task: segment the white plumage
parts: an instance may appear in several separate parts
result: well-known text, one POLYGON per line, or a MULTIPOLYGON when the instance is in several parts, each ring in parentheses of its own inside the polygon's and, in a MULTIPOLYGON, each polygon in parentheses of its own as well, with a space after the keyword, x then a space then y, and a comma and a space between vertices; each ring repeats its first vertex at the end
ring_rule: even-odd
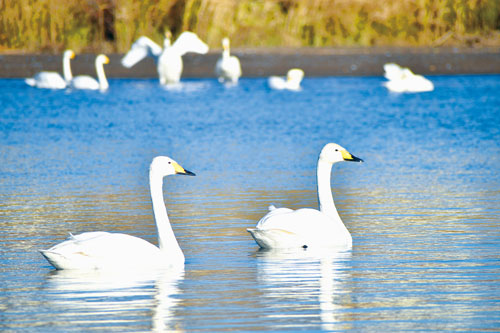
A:
POLYGON ((333 199, 330 186, 330 177, 332 165, 337 162, 346 161, 362 162, 362 160, 352 155, 342 147, 333 143, 328 143, 322 150, 319 157, 317 169, 317 178, 319 210, 308 208, 294 210, 287 208, 277 208, 270 206, 269 211, 257 224, 255 229, 247 229, 261 248, 283 248, 336 247, 352 245, 352 237, 342 221, 336 209, 333 199))
POLYGON ((286 78, 275 76, 269 77, 268 82, 270 88, 277 90, 284 90, 284 89, 297 91, 301 89, 300 85, 302 80, 304 76, 303 70, 296 68, 288 70, 286 78))
POLYGON ((237 83, 242 73, 239 59, 235 56, 230 55, 230 42, 229 38, 224 38, 222 41, 223 50, 221 58, 216 63, 215 73, 221 83, 225 81, 232 83, 237 83))
POLYGON ((104 69, 103 65, 109 63, 109 59, 105 54, 101 54, 96 57, 95 62, 95 67, 97 75, 97 80, 90 76, 86 75, 81 75, 74 77, 71 81, 71 87, 75 89, 99 90, 103 91, 108 89, 109 85, 105 75, 104 69))
POLYGON ((168 30, 165 36, 163 48, 147 37, 143 36, 138 39, 132 46, 128 53, 122 59, 122 65, 129 68, 148 56, 153 57, 157 62, 157 69, 160 83, 164 85, 169 84, 174 84, 179 82, 183 69, 183 65, 182 56, 189 52, 204 54, 208 52, 208 47, 196 34, 187 31, 182 33, 171 46, 171 34, 168 30))
POLYGON ((176 161, 164 156, 159 156, 153 159, 150 168, 150 186, 153 208, 158 234, 159 247, 139 238, 125 234, 104 232, 88 232, 77 235, 71 235, 67 240, 48 249, 40 251, 45 258, 57 269, 78 269, 82 270, 97 269, 120 269, 129 268, 138 269, 145 268, 178 267, 184 265, 184 255, 176 239, 169 221, 166 208, 163 199, 162 185, 164 176, 176 174, 193 175, 193 173, 184 169, 176 161))
POLYGON ((396 92, 426 92, 431 91, 435 88, 432 82, 421 75, 417 75, 412 72, 409 68, 404 68, 394 63, 389 63, 384 65, 384 77, 389 81, 384 82, 384 86, 391 91, 396 92))
POLYGON ((76 56, 72 50, 66 50, 63 55, 63 73, 64 79, 60 74, 56 72, 50 71, 45 71, 37 73, 33 78, 26 78, 25 81, 28 85, 39 88, 50 89, 63 89, 67 87, 72 78, 72 75, 70 65, 70 60, 76 56))

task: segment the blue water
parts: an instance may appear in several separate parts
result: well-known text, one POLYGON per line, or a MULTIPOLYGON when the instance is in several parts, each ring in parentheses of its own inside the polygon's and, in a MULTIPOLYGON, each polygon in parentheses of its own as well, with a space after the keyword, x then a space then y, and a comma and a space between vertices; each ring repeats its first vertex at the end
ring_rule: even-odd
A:
POLYGON ((22 80, 0 80, 0 319, 1 331, 67 332, 94 331, 295 331, 483 331, 500 329, 500 75, 481 76, 434 76, 435 92, 415 94, 391 94, 381 84, 384 78, 305 78, 302 92, 270 91, 264 79, 242 79, 237 87, 224 87, 215 80, 184 80, 181 88, 167 91, 154 80, 111 80, 108 93, 80 91, 48 91, 27 87, 22 80), (176 236, 186 256, 185 271, 160 276, 77 275, 54 271, 36 250, 47 248, 73 233, 96 230, 125 232, 157 243, 148 190, 148 166, 155 155, 169 155, 197 177, 167 177, 164 187, 165 200, 176 236), (322 253, 307 251, 281 253, 261 252, 245 229, 254 226, 270 204, 292 208, 316 207, 315 169, 319 150, 328 142, 339 143, 366 163, 339 163, 333 167, 332 190, 340 214, 353 237, 353 250, 322 253))

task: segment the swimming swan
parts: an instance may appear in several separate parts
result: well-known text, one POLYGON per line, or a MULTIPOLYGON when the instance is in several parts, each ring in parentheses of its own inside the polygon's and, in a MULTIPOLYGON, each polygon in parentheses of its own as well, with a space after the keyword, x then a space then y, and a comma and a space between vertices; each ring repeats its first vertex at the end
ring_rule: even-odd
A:
POLYGON ((163 197, 162 187, 163 177, 175 174, 195 176, 192 172, 186 170, 173 160, 164 156, 159 156, 154 158, 151 164, 149 173, 151 197, 158 235, 159 248, 140 238, 125 234, 102 232, 87 232, 74 236, 70 234, 69 239, 46 250, 39 251, 57 270, 68 269, 78 269, 87 270, 92 269, 149 268, 168 267, 172 266, 179 267, 184 265, 184 255, 176 239, 169 221, 163 197))
POLYGON ((337 162, 343 161, 362 162, 362 160, 352 155, 345 149, 339 145, 329 142, 321 151, 317 166, 317 179, 319 210, 308 208, 294 210, 286 208, 277 208, 270 206, 269 211, 257 224, 255 229, 247 229, 260 247, 269 249, 278 248, 339 247, 352 247, 352 237, 342 221, 336 209, 333 199, 330 186, 330 177, 332 165, 337 162))
POLYGON ((300 84, 304 76, 303 70, 296 68, 290 69, 287 73, 286 79, 277 76, 273 76, 269 77, 268 82, 269 86, 273 89, 277 90, 281 90, 285 89, 297 91, 301 89, 300 84))
POLYGON ((75 53, 71 50, 66 50, 63 55, 63 71, 64 79, 60 74, 56 72, 50 71, 43 71, 36 74, 33 78, 29 78, 25 79, 26 84, 35 87, 39 88, 52 89, 63 89, 67 87, 72 78, 72 75, 70 65, 70 59, 73 59, 75 57, 75 53))
POLYGON ((412 72, 409 68, 404 68, 394 63, 389 63, 384 65, 384 75, 389 81, 383 83, 384 86, 391 91, 396 92, 426 92, 431 91, 435 88, 432 82, 421 75, 417 75, 412 72))
POLYGON ((215 70, 215 74, 217 75, 219 82, 228 81, 232 83, 237 83, 239 78, 242 74, 241 67, 239 59, 235 56, 230 56, 230 42, 229 38, 223 38, 222 42, 223 50, 222 57, 217 61, 215 70))
POLYGON ((107 90, 109 87, 108 81, 107 81, 104 70, 103 65, 109 63, 109 59, 105 54, 101 54, 96 57, 95 62, 95 67, 97 74, 98 81, 90 76, 86 75, 82 75, 74 77, 71 81, 71 87, 75 89, 102 90, 101 91, 107 90))
POLYGON ((132 46, 128 53, 122 58, 121 62, 124 67, 130 68, 147 56, 153 57, 157 62, 157 68, 160 84, 165 85, 178 83, 182 74, 183 66, 182 56, 188 52, 193 52, 201 54, 207 53, 209 48, 196 34, 187 31, 182 33, 171 46, 171 34, 168 30, 165 35, 164 44, 163 48, 147 37, 143 36, 138 39, 132 46))

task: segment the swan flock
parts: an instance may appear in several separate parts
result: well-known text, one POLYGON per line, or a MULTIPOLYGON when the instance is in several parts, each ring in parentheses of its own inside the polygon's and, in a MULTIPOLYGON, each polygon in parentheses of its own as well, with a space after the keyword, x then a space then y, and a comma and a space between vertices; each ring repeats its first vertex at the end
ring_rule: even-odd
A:
POLYGON ((109 63, 109 58, 103 54, 98 55, 95 60, 95 67, 97 75, 97 80, 87 75, 81 75, 73 77, 70 60, 75 58, 75 53, 71 50, 66 50, 63 54, 63 76, 56 72, 46 71, 39 72, 32 78, 25 79, 25 83, 36 88, 47 89, 62 89, 69 88, 78 89, 99 90, 103 91, 107 90, 109 86, 104 70, 103 65, 109 63))

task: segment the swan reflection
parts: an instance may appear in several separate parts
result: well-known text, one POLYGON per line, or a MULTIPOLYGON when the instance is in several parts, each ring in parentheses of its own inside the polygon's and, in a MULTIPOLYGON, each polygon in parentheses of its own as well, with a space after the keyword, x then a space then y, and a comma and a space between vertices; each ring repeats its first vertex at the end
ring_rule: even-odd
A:
POLYGON ((258 264, 259 281, 264 290, 265 297, 272 298, 280 308, 278 313, 270 312, 269 316, 290 319, 301 317, 303 313, 308 318, 312 312, 319 310, 322 330, 338 330, 346 327, 339 327, 341 312, 345 302, 344 297, 348 292, 345 288, 345 282, 349 277, 349 270, 351 255, 350 249, 340 249, 324 249, 312 251, 308 249, 304 250, 259 250, 256 255, 258 259, 258 264))
POLYGON ((64 270, 51 272, 47 277, 47 290, 49 294, 49 304, 61 318, 56 318, 60 324, 70 323, 74 327, 75 323, 80 323, 87 327, 123 330, 135 330, 159 332, 169 331, 182 332, 173 322, 175 309, 179 302, 179 298, 175 296, 180 295, 179 283, 184 279, 184 269, 173 270, 155 270, 138 272, 126 271, 80 271, 64 270))

